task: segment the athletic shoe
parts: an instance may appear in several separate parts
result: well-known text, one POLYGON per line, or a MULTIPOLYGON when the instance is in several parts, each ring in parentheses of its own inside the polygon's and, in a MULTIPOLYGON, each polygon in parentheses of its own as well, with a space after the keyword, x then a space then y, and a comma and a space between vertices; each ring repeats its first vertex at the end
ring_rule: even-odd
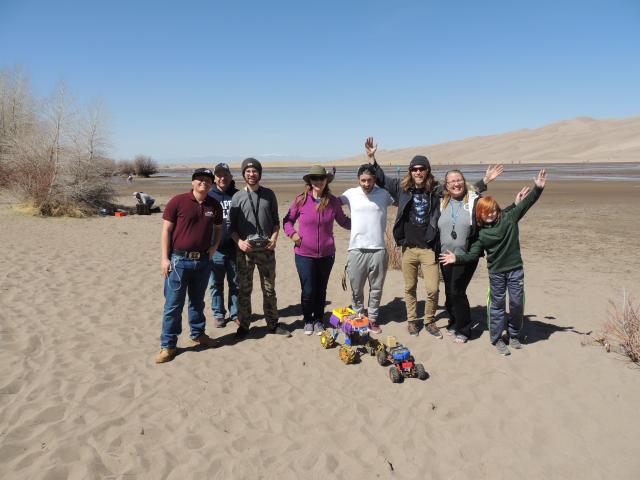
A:
POLYGON ((382 333, 380 326, 378 326, 376 322, 371 321, 369 322, 369 326, 368 328, 370 333, 378 334, 382 333))
POLYGON ((223 318, 214 318, 214 326, 217 328, 224 328, 225 326, 225 319, 223 318))
POLYGON ((199 336, 193 339, 189 339, 192 346, 200 346, 208 348, 213 348, 217 347, 217 342, 215 339, 211 338, 206 334, 203 333, 199 336))
POLYGON ((495 344, 495 346, 497 350, 500 355, 506 356, 510 355, 510 352, 507 346, 502 339, 499 339, 495 344))
POLYGON ((419 334, 419 327, 418 322, 414 321, 408 321, 408 326, 407 324, 408 331, 411 336, 418 336, 419 334))
POLYGON ((304 329, 304 334, 307 335, 312 335, 314 331, 314 326, 312 322, 305 322, 304 329))
POLYGON ((162 348, 159 353, 155 358, 155 363, 159 364, 168 362, 174 359, 176 355, 176 348, 162 348))
POLYGON ((277 324, 276 325, 269 327, 268 332, 270 334, 280 335, 288 337, 291 337, 291 333, 289 331, 277 324))
POLYGON ((432 322, 428 324, 427 324, 425 328, 428 333, 437 338, 443 339, 443 336, 439 329, 435 323, 436 322, 432 322))
POLYGON ((315 322, 313 329, 313 330, 318 336, 322 335, 322 334, 325 330, 323 323, 318 321, 319 322, 315 322))
POLYGON ((509 346, 515 349, 520 349, 523 347, 521 343, 517 337, 511 337, 509 341, 509 346))

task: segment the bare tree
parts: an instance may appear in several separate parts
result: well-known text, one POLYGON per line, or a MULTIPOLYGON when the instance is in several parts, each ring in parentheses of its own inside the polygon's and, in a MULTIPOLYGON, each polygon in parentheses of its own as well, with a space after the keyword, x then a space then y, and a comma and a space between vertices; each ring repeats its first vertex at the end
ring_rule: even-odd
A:
POLYGON ((6 184, 24 201, 31 203, 41 213, 47 215, 86 214, 112 199, 114 190, 105 174, 110 167, 106 154, 108 144, 103 123, 102 106, 98 102, 83 115, 78 114, 64 84, 60 84, 50 99, 41 103, 41 108, 33 108, 37 103, 28 88, 28 81, 14 72, 3 72, 0 81, 0 174, 6 173, 6 184))
POLYGON ((143 155, 137 155, 134 159, 134 166, 136 175, 144 177, 148 177, 153 174, 157 173, 158 171, 157 163, 151 157, 143 155))

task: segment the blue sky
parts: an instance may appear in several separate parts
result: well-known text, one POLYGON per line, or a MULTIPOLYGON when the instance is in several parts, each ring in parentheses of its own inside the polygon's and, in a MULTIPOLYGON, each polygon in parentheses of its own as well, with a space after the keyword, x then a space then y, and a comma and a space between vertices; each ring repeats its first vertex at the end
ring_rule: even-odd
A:
POLYGON ((142 152, 162 161, 229 156, 230 161, 252 155, 267 160, 270 156, 339 158, 361 153, 364 136, 374 135, 385 149, 422 145, 537 126, 582 115, 602 118, 640 115, 640 0, 578 1, 330 1, 78 1, 0 0, 0 67, 22 66, 30 75, 35 93, 45 96, 62 79, 82 104, 100 97, 108 109, 113 158, 126 158, 142 152))

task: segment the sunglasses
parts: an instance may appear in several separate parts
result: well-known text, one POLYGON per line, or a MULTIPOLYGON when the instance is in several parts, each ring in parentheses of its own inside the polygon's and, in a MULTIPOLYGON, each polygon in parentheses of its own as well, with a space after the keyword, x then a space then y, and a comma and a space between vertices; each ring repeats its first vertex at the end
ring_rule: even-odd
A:
POLYGON ((310 181, 322 181, 327 179, 327 176, 325 175, 310 175, 309 178, 310 181))
POLYGON ((415 167, 410 170, 413 172, 421 172, 426 171, 426 168, 422 167, 415 167))

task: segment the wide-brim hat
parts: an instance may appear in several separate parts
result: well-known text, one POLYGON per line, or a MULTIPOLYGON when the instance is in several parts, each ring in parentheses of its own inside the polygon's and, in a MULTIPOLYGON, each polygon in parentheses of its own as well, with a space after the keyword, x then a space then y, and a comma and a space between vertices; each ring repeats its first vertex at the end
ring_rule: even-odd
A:
POLYGON ((334 174, 329 172, 323 167, 319 165, 313 165, 310 169, 308 173, 303 176, 304 183, 310 183, 310 176, 327 176, 327 183, 330 183, 334 178, 334 174))

